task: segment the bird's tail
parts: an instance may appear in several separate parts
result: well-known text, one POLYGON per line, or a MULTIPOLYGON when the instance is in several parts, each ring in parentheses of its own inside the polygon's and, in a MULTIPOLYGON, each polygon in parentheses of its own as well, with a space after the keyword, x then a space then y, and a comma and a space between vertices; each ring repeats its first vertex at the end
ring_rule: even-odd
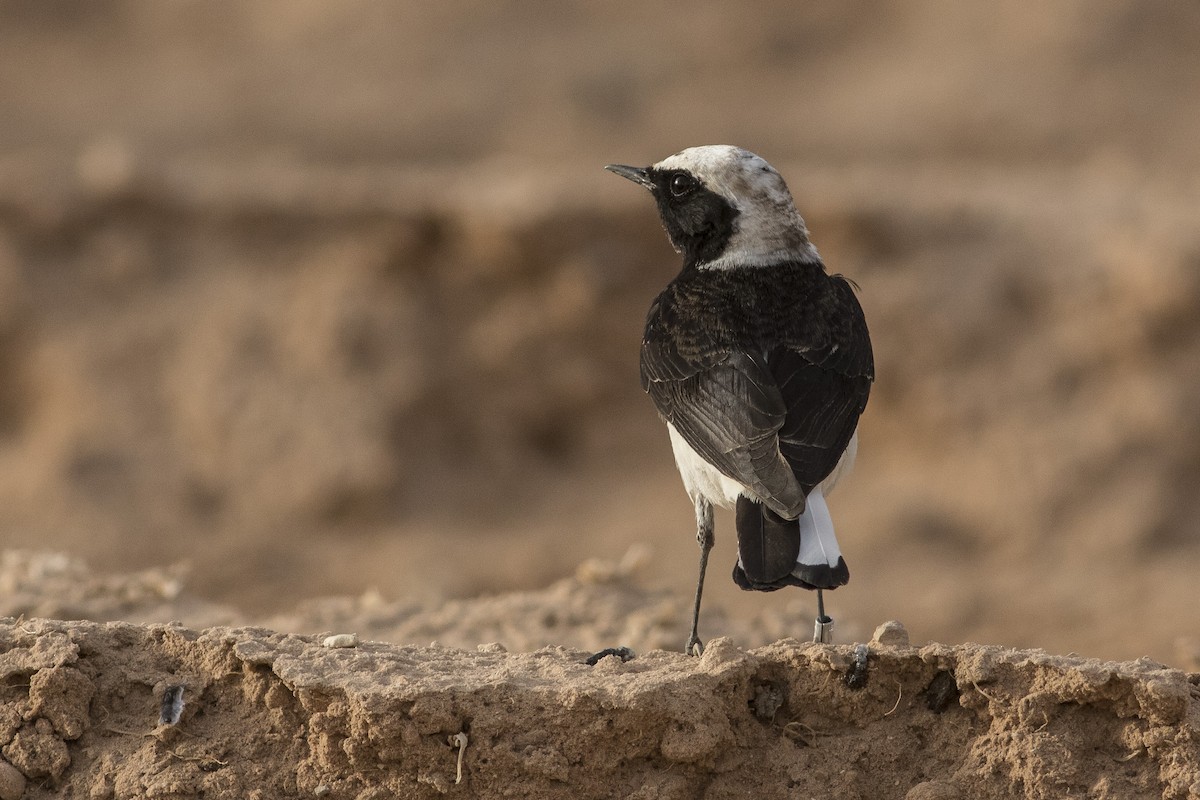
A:
POLYGON ((736 527, 738 536, 739 558, 733 573, 734 580, 742 589, 770 591, 787 586, 799 586, 810 589, 833 589, 848 582, 849 572, 838 546, 831 519, 823 494, 818 486, 808 495, 805 511, 798 519, 791 520, 781 517, 759 502, 743 496, 738 498, 736 510, 736 527))

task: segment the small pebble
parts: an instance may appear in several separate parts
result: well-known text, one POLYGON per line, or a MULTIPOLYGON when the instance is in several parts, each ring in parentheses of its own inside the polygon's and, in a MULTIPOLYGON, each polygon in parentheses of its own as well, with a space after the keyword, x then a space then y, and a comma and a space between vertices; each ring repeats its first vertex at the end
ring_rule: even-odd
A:
POLYGON ((0 759, 0 800, 20 800, 25 791, 27 781, 22 773, 6 760, 0 759))
POLYGON ((160 711, 159 725, 176 725, 179 721, 185 705, 184 698, 185 687, 181 685, 170 685, 165 688, 161 702, 160 711))
POLYGON ((909 636, 903 624, 898 621, 892 620, 883 623, 876 628, 872 637, 872 642, 883 646, 906 647, 910 645, 909 636))
POLYGON ((949 671, 944 670, 937 673, 923 692, 927 708, 935 713, 943 713, 951 704, 959 699, 960 692, 953 674, 949 671))
POLYGON ((861 689, 866 686, 868 678, 869 648, 866 644, 860 644, 855 646, 853 662, 845 674, 844 679, 847 686, 852 689, 861 689))
POLYGON ((356 634, 351 633, 349 634, 337 634, 326 637, 322 643, 322 647, 333 648, 346 648, 355 647, 360 643, 356 634))
POLYGON ((738 649, 731 639, 724 637, 716 637, 706 644, 699 663, 706 669, 710 670, 720 665, 733 662, 745 656, 738 649))

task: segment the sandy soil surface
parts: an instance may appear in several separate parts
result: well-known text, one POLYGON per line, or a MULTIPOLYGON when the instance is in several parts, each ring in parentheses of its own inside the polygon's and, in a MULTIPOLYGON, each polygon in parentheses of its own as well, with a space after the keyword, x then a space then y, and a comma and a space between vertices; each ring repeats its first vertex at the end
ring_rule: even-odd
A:
POLYGON ((1188 797, 1195 789, 1195 700, 1164 712, 1155 692, 1186 696, 1184 671, 1200 672, 1200 86, 1200 7, 1120 1, 974 4, 849 2, 698 4, 683 18, 674 4, 262 2, 167 4, 104 2, 0 4, 0 615, 11 615, 1 733, 32 797, 69 787, 77 796, 213 796, 223 786, 365 798, 403 792, 523 793, 502 774, 523 775, 546 796, 733 796, 738 785, 803 798, 837 777, 847 796, 1188 797), (859 466, 830 501, 853 578, 829 598, 841 644, 828 650, 775 642, 809 635, 814 600, 805 593, 743 594, 731 583, 731 519, 720 514, 701 634, 729 641, 703 663, 652 652, 681 645, 697 560, 691 518, 660 422, 638 388, 636 354, 645 310, 677 266, 646 198, 599 168, 607 162, 646 163, 689 145, 721 141, 754 148, 782 169, 827 263, 857 281, 875 341, 879 379, 862 424, 859 466), (838 684, 850 651, 886 619, 905 621, 915 649, 873 647, 865 690, 838 684), (260 776, 233 756, 239 723, 277 734, 260 776), (165 685, 186 684, 184 721, 154 733, 153 717, 165 685), (960 696, 936 715, 921 700, 938 672, 950 673, 960 696), (640 653, 626 665, 578 666, 582 653, 620 643, 640 653), (775 717, 745 713, 765 674, 783 699, 775 717), (336 653, 319 648, 322 631, 393 643, 336 653), (449 784, 455 753, 444 740, 469 724, 464 784, 449 784), (505 697, 524 716, 516 739, 487 722, 505 697), (125 622, 149 627, 64 626, 41 618, 125 622), (413 691, 435 710, 412 715, 413 691), (129 760, 122 784, 101 779, 129 760), (56 691, 76 710, 50 712, 56 691))
MULTIPOLYGON (((711 639, 701 659, 653 648, 589 660, 597 650, 629 642, 676 643, 683 633, 679 610, 666 594, 637 586, 635 558, 623 564, 592 563, 543 591, 502 595, 429 609, 390 607, 378 599, 303 608, 301 617, 329 629, 293 635, 259 627, 190 629, 182 625, 11 619, 0 621, 0 798, 383 797, 665 798, 816 797, 952 800, 956 798, 1193 798, 1200 795, 1200 673, 1188 674, 1147 659, 1121 663, 970 644, 913 646, 900 623, 883 624, 866 644, 818 645, 787 639, 746 651, 727 638, 711 639), (371 641, 378 630, 392 641, 426 641, 421 645, 371 641)), ((162 572, 91 578, 78 561, 26 555, 7 559, 2 583, 31 608, 56 612, 84 600, 120 617, 160 616, 170 609, 213 615, 229 612, 195 602, 175 577, 162 572)))

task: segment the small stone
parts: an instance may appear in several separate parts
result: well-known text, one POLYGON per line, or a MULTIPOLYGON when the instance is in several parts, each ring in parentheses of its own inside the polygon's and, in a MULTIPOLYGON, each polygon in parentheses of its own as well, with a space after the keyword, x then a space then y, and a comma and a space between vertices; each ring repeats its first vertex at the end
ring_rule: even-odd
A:
POLYGON ((927 708, 937 714, 941 714, 949 707, 951 703, 958 700, 960 696, 960 691, 954 676, 950 671, 944 670, 937 673, 923 692, 927 708))
POLYGON ((705 670, 710 671, 722 665, 732 663, 744 659, 746 655, 736 647, 732 640, 726 637, 716 637, 705 646, 699 663, 705 670))
POLYGON ((872 643, 885 646, 900 647, 908 647, 910 643, 907 631, 901 622, 893 620, 883 623, 876 628, 872 637, 872 643))
POLYGON ((844 681, 847 687, 857 690, 866 687, 869 675, 868 670, 870 653, 868 645, 861 643, 855 646, 853 662, 844 675, 844 681))
POLYGON ((326 637, 322 642, 322 646, 328 648, 348 648, 355 647, 360 643, 356 634, 351 633, 349 634, 337 634, 326 637))
POLYGON ((756 687, 755 696, 751 704, 755 715, 758 719, 767 722, 773 721, 776 714, 783 705, 785 700, 784 693, 778 685, 771 683, 766 683, 756 687))
POLYGON ((185 705, 184 697, 185 687, 179 683, 165 687, 160 704, 160 710, 159 725, 176 725, 179 721, 185 705))
POLYGON ((0 759, 0 800, 19 800, 24 793, 27 781, 23 774, 7 761, 0 759))

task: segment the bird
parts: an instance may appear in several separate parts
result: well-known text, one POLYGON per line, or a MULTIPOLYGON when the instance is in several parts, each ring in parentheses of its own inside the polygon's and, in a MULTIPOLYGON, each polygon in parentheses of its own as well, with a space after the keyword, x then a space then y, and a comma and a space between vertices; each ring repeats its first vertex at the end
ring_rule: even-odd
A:
POLYGON ((732 578, 743 590, 770 591, 793 585, 818 593, 814 640, 832 642, 833 619, 825 614, 823 592, 848 583, 849 571, 837 540, 825 497, 853 466, 858 447, 857 428, 875 378, 872 344, 855 284, 841 275, 828 273, 781 174, 760 156, 731 144, 691 147, 644 168, 612 163, 604 168, 649 189, 670 242, 682 258, 682 269, 649 307, 640 352, 640 380, 667 426, 675 461, 694 508, 701 559, 686 653, 700 656, 699 615, 709 554, 715 543, 713 505, 734 510, 738 555, 732 578))

